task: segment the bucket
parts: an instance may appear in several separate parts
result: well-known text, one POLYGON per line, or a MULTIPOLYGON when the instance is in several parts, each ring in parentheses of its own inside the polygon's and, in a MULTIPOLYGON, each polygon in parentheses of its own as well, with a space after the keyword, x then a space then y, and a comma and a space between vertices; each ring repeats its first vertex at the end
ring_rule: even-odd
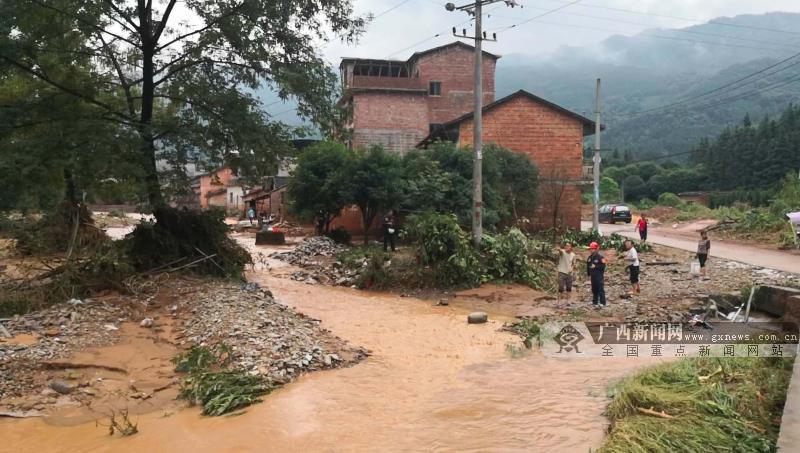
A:
POLYGON ((698 260, 695 260, 691 262, 690 267, 690 274, 694 276, 696 276, 700 275, 700 264, 698 260))

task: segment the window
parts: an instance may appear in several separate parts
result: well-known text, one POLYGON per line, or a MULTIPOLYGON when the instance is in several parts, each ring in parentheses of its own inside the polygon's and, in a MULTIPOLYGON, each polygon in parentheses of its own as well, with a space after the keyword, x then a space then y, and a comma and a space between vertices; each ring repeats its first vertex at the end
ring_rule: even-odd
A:
POLYGON ((441 94, 441 82, 435 81, 431 81, 429 84, 429 95, 432 96, 440 96, 441 94))

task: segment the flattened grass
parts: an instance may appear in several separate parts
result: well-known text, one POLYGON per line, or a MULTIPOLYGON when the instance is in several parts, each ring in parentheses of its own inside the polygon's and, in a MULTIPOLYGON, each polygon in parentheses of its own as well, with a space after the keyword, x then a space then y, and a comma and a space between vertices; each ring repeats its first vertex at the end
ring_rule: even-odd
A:
POLYGON ((610 432, 600 452, 700 452, 704 451, 725 452, 775 452, 781 417, 792 370, 793 358, 689 358, 678 362, 661 365, 624 380, 611 389, 613 400, 606 412, 612 422, 610 432))

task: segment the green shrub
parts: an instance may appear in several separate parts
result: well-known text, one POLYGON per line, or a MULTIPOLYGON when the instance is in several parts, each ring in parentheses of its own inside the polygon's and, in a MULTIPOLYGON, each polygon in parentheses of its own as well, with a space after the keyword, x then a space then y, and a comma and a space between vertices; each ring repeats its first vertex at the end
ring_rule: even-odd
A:
POLYGON ((142 222, 125 240, 133 265, 140 271, 145 271, 177 262, 183 265, 202 259, 207 255, 214 255, 212 259, 206 259, 190 268, 192 272, 228 278, 241 278, 246 264, 251 263, 251 256, 228 235, 228 227, 224 222, 224 213, 220 211, 197 211, 164 207, 155 209, 156 223, 142 222))
POLYGON ((482 281, 482 270, 479 255, 472 245, 469 236, 459 226, 457 217, 452 214, 425 213, 408 217, 405 235, 414 241, 417 259, 424 266, 429 266, 433 269, 435 278, 439 283, 450 285, 479 285, 482 281))
POLYGON ((666 192, 659 195, 657 201, 659 205, 673 207, 679 207, 684 204, 682 201, 675 193, 666 192))
POLYGON ((352 236, 344 227, 340 226, 324 234, 338 244, 347 245, 351 243, 352 236))
POLYGON ((500 281, 524 283, 535 288, 542 288, 546 286, 548 274, 541 265, 532 259, 534 252, 534 244, 521 231, 512 227, 507 233, 493 236, 485 234, 482 244, 481 251, 484 263, 484 278, 500 281))
POLYGON ((387 268, 390 262, 388 255, 378 248, 367 255, 367 259, 366 266, 362 266, 356 283, 359 288, 372 289, 385 289, 390 286, 392 279, 392 275, 387 268))

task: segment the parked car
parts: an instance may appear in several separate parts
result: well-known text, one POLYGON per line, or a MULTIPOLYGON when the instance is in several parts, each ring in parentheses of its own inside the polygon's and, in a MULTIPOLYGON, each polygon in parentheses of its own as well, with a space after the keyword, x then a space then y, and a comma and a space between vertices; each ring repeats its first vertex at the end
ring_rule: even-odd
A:
POLYGON ((612 224, 619 222, 631 223, 632 219, 632 215, 630 209, 627 205, 619 204, 608 204, 600 207, 599 210, 599 221, 602 223, 608 223, 612 224))

